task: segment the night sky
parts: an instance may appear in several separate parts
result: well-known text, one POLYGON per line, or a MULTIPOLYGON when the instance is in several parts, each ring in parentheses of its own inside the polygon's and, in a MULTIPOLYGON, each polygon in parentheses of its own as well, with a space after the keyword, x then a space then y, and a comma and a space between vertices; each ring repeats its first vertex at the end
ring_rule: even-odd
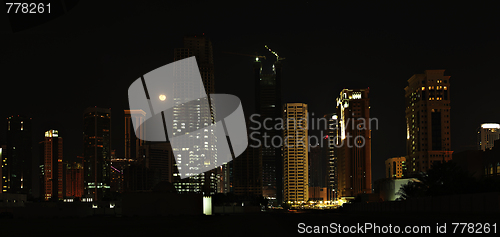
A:
MULTIPOLYGON (((182 46, 183 35, 205 33, 213 43, 215 66, 215 89, 217 93, 229 93, 241 98, 246 115, 254 111, 253 57, 222 53, 259 54, 267 57, 264 70, 269 70, 275 58, 263 46, 267 45, 283 57, 283 102, 302 102, 308 104, 310 115, 318 116, 335 111, 335 99, 343 88, 370 88, 371 117, 379 120, 379 128, 372 132, 372 159, 373 181, 384 177, 384 159, 406 155, 405 146, 406 127, 404 119, 404 89, 410 76, 428 69, 446 69, 445 74, 451 76, 451 135, 452 149, 456 152, 476 148, 476 130, 482 122, 500 122, 500 113, 497 107, 500 54, 498 9, 492 6, 465 5, 392 5, 364 4, 342 5, 311 2, 294 3, 290 2, 270 3, 251 1, 243 5, 239 3, 223 4, 189 2, 176 4, 165 1, 98 3, 81 1, 65 15, 35 27, 13 33, 5 15, 0 15, 0 55, 1 101, 0 118, 25 113, 33 118, 35 143, 41 141, 45 130, 56 129, 64 140, 64 159, 73 159, 82 153, 83 110, 90 105, 112 109, 112 148, 116 150, 117 157, 123 157, 123 110, 128 109, 127 91, 131 83, 145 73, 172 62, 174 49, 182 46)), ((36 158, 39 147, 34 147, 36 158)))

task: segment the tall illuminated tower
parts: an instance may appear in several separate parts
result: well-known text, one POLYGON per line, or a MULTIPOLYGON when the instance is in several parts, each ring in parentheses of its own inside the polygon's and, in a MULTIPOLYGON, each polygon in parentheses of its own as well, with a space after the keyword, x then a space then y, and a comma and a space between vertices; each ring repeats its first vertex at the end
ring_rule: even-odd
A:
MULTIPOLYGON (((211 157, 204 160, 204 165, 210 165, 217 164, 217 160, 216 153, 211 153, 210 150, 215 149, 214 145, 215 141, 209 139, 214 139, 213 130, 209 129, 199 130, 205 127, 209 126, 215 121, 216 111, 209 107, 204 103, 194 104, 189 102, 191 98, 202 98, 203 91, 193 90, 188 83, 176 83, 173 98, 176 104, 173 109, 173 114, 178 114, 177 119, 174 115, 173 128, 179 130, 173 132, 173 135, 177 134, 182 134, 186 131, 198 131, 196 134, 192 133, 194 137, 200 137, 202 140, 208 137, 206 141, 207 147, 201 147, 206 150, 205 157, 211 157)), ((201 35, 184 36, 184 47, 174 49, 174 60, 179 60, 190 57, 195 56, 203 83, 207 97, 209 98, 211 94, 215 92, 214 77, 214 68, 212 44, 208 37, 201 35)), ((218 164, 218 168, 184 179, 174 184, 178 192, 195 192, 207 194, 224 193, 229 192, 229 170, 227 164, 218 164)), ((196 145, 185 143, 182 148, 172 148, 175 149, 201 149, 196 145)), ((181 160, 177 159, 177 169, 187 168, 185 164, 181 164, 181 160)), ((189 157, 195 162, 199 162, 200 157, 189 157)), ((182 73, 183 68, 176 68, 178 73, 182 73)), ((211 103, 210 99, 207 101, 211 103)))
POLYGON ((83 118, 83 123, 84 127, 83 132, 83 139, 84 147, 83 151, 84 161, 84 194, 94 198, 93 200, 102 200, 103 197, 109 194, 110 190, 111 138, 111 110, 109 109, 93 107, 89 107, 84 111, 83 118))
POLYGON ((407 158, 406 163, 408 167, 408 175, 414 175, 420 172, 426 172, 431 166, 433 162, 437 162, 447 161, 452 159, 450 127, 450 76, 444 76, 444 70, 427 70, 422 74, 414 74, 408 81, 408 85, 405 89, 405 95, 407 135, 407 141, 406 145, 407 151, 407 158))
POLYGON ((500 124, 496 123, 483 123, 479 129, 478 132, 478 150, 482 150, 483 151, 491 149, 494 145, 494 141, 499 139, 500 137, 500 124))
POLYGON ((284 201, 292 205, 297 205, 308 200, 309 196, 308 183, 309 185, 308 174, 308 152, 309 148, 308 139, 308 130, 307 126, 308 122, 308 115, 307 104, 301 103, 286 103, 283 107, 283 119, 284 123, 283 138, 282 136, 284 142, 282 148, 283 154, 284 194, 284 201))
POLYGON ((337 160, 337 155, 336 146, 338 142, 337 132, 338 126, 338 117, 336 113, 325 114, 323 118, 327 120, 327 126, 325 130, 324 138, 327 142, 327 146, 323 148, 327 150, 328 161, 327 168, 328 166, 327 189, 327 199, 331 201, 335 200, 337 196, 338 183, 337 160))
POLYGON ((338 174, 338 198, 353 198, 360 194, 368 193, 372 193, 371 156, 371 128, 370 109, 368 93, 370 88, 366 89, 343 89, 337 99, 337 107, 339 123, 338 132, 340 139, 337 144, 338 150, 337 168, 338 174))
POLYGON ((41 177, 40 196, 45 200, 62 200, 65 194, 63 189, 64 185, 63 180, 63 139, 58 136, 58 130, 49 130, 45 132, 45 137, 43 141, 39 143, 40 145, 40 171, 41 177))
POLYGON ((6 150, 2 150, 2 191, 5 193, 13 193, 32 194, 32 139, 31 118, 17 115, 18 116, 12 116, 7 118, 6 137, 6 150))

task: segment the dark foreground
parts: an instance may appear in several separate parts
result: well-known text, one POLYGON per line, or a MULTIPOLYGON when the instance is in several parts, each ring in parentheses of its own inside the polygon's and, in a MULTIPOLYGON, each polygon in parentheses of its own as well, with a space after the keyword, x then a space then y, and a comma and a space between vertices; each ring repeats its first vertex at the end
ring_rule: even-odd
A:
MULTIPOLYGON (((360 231, 352 226, 359 225, 364 226, 367 222, 379 226, 379 231, 394 231, 394 227, 398 226, 402 229, 408 226, 429 226, 431 233, 418 233, 425 236, 436 235, 437 227, 446 224, 446 233, 451 234, 454 230, 459 236, 463 226, 454 229, 453 223, 489 223, 489 235, 496 235, 500 234, 500 213, 496 213, 484 215, 478 214, 414 214, 406 213, 392 214, 362 213, 314 212, 309 211, 299 212, 281 212, 246 214, 199 216, 142 217, 114 217, 98 216, 83 218, 52 218, 48 219, 36 218, 28 218, 0 219, 0 236, 4 237, 13 236, 108 236, 207 236, 274 236, 297 235, 301 232, 308 231, 314 232, 314 226, 329 226, 321 228, 331 234, 338 234, 333 232, 347 226, 353 231, 360 231), (496 223, 496 234, 492 225, 496 223), (338 229, 329 228, 333 224, 338 229), (390 225, 391 230, 387 227, 381 228, 390 225), (301 229, 299 223, 303 223, 301 229)), ((474 231, 484 234, 485 230, 484 226, 479 230, 480 225, 475 224, 474 231)), ((375 230, 364 230, 364 235, 373 235, 375 230)), ((321 227, 316 227, 318 232, 321 227)), ((467 227, 463 230, 467 232, 467 227)))

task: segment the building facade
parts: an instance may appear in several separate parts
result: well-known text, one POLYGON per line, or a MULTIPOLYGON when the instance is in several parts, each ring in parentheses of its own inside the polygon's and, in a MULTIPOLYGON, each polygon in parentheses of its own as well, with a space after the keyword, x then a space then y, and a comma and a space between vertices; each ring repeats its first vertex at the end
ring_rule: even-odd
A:
POLYGON ((65 172, 65 197, 81 198, 83 196, 84 192, 84 169, 82 163, 72 162, 74 163, 65 163, 65 168, 64 166, 65 172))
POLYGON ((6 149, 2 151, 2 191, 5 193, 33 194, 32 191, 32 139, 31 118, 17 115, 8 117, 6 125, 6 149))
MULTIPOLYGON (((229 170, 226 163, 218 165, 216 153, 214 130, 212 129, 202 129, 214 123, 216 115, 216 111, 210 106, 211 102, 210 95, 215 92, 215 82, 212 44, 208 37, 202 35, 184 36, 183 48, 176 48, 174 51, 174 60, 179 60, 195 56, 205 91, 193 90, 190 84, 176 83, 173 97, 176 104, 173 109, 173 113, 179 115, 179 117, 174 116, 173 129, 177 129, 172 135, 184 134, 187 132, 200 139, 207 145, 203 156, 211 160, 199 157, 190 157, 187 159, 177 159, 176 163, 177 169, 188 168, 185 164, 181 164, 182 160, 189 160, 195 163, 201 162, 207 167, 216 164, 221 167, 199 174, 195 174, 176 182, 175 186, 180 187, 178 191, 184 193, 194 192, 207 194, 224 193, 228 191, 229 170), (208 104, 202 100, 198 103, 193 103, 190 98, 208 98, 208 104), (183 103, 187 103, 184 107, 183 103)), ((179 147, 175 147, 172 149, 188 149, 195 150, 199 149, 197 143, 186 141, 179 147)), ((176 69, 181 73, 182 68, 176 69)))
POLYGON ((391 179, 398 179, 405 178, 407 169, 406 166, 406 157, 393 157, 395 158, 390 158, 385 161, 386 178, 391 179))
POLYGON ((40 190, 40 197, 46 200, 62 200, 65 194, 64 191, 63 159, 63 138, 58 136, 58 130, 49 130, 45 132, 44 141, 40 142, 40 179, 41 183, 40 190))
POLYGON ((185 36, 183 42, 183 48, 178 48, 174 49, 174 61, 175 61, 195 56, 197 61, 202 79, 207 95, 215 93, 215 77, 214 70, 213 51, 212 44, 211 40, 207 37, 203 35, 194 35, 190 36, 185 36))
POLYGON ((2 173, 4 169, 4 163, 8 160, 3 157, 7 155, 3 153, 6 153, 7 149, 6 150, 6 145, 0 145, 0 193, 6 192, 7 190, 7 186, 3 184, 5 183, 6 185, 7 181, 6 177, 4 177, 3 173, 2 173))
POLYGON ((438 162, 447 161, 452 159, 450 127, 450 76, 444 76, 444 70, 427 70, 422 74, 414 74, 408 81, 408 85, 405 89, 406 116, 407 134, 406 139, 408 175, 414 175, 420 172, 426 172, 431 166, 433 162, 438 162))
POLYGON ((133 159, 125 159, 113 158, 115 159, 111 159, 111 171, 110 186, 111 192, 123 193, 125 190, 125 181, 124 172, 131 162, 136 161, 133 159))
POLYGON ((248 147, 238 158, 232 161, 232 168, 231 170, 233 179, 231 183, 232 191, 235 195, 246 196, 262 196, 262 162, 260 148, 248 147))
POLYGON ((328 158, 328 163, 327 165, 328 169, 327 186, 327 199, 330 201, 334 201, 337 197, 338 182, 337 161, 337 153, 336 148, 338 141, 337 131, 338 127, 338 117, 336 113, 331 113, 323 116, 323 117, 327 122, 327 127, 323 130, 325 131, 324 136, 325 134, 324 140, 326 140, 327 144, 324 148, 326 151, 328 158))
POLYGON ((139 159, 139 152, 140 146, 144 145, 144 140, 138 139, 138 137, 146 137, 145 133, 144 124, 146 113, 142 110, 124 110, 125 124, 125 159, 132 159, 136 160, 139 159), (140 124, 143 126, 139 126, 139 131, 134 131, 134 124, 140 124))
POLYGON ((308 139, 308 130, 307 126, 308 122, 308 113, 307 104, 301 103, 286 103, 283 107, 283 116, 284 126, 282 139, 283 143, 282 149, 283 161, 284 187, 284 202, 293 205, 302 203, 308 201, 309 196, 308 189, 309 180, 308 167, 308 152, 309 148, 308 139))
POLYGON ((111 150, 111 110, 109 109, 94 107, 89 107, 84 111, 83 118, 83 141, 84 147, 83 151, 84 163, 84 183, 85 195, 93 198, 94 201, 99 200, 110 194, 111 150))
POLYGON ((482 150, 483 151, 488 150, 494 147, 494 141, 499 139, 500 137, 500 124, 496 123, 483 123, 478 130, 478 150, 482 150))
POLYGON ((338 158, 337 162, 338 180, 338 198, 353 198, 360 194, 371 193, 372 189, 371 160, 371 132, 372 122, 370 118, 369 92, 369 88, 365 89, 343 89, 337 99, 337 111, 339 122, 338 131, 338 158))

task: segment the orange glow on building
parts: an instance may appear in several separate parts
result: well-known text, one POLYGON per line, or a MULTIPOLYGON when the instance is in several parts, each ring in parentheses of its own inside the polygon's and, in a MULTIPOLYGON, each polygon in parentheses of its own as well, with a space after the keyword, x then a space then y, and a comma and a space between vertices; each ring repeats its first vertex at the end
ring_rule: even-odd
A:
POLYGON ((73 164, 67 164, 66 169, 66 191, 65 196, 68 197, 76 197, 78 198, 83 196, 84 184, 83 180, 84 176, 83 164, 74 162, 73 164))

